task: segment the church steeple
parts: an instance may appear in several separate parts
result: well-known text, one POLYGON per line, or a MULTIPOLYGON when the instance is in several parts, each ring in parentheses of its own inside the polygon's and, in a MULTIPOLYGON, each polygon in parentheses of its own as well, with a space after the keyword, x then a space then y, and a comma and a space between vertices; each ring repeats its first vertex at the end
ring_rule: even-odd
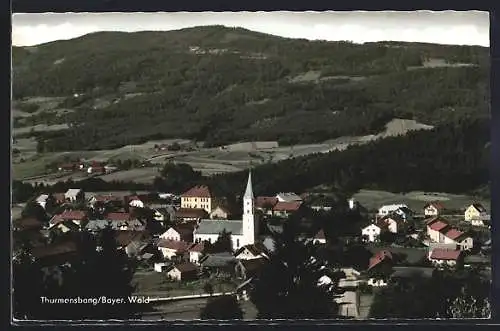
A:
POLYGON ((246 188, 243 199, 252 199, 254 198, 252 185, 251 170, 249 172, 247 184, 246 188))

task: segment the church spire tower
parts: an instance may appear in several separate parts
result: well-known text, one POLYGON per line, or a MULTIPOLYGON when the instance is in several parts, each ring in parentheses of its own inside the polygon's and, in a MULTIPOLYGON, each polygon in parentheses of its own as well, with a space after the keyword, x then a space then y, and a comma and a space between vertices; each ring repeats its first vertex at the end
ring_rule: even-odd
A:
POLYGON ((254 213, 254 196, 253 192, 251 170, 249 173, 245 192, 243 198, 243 216, 242 220, 243 224, 243 235, 244 241, 243 245, 254 244, 258 231, 256 219, 254 213))

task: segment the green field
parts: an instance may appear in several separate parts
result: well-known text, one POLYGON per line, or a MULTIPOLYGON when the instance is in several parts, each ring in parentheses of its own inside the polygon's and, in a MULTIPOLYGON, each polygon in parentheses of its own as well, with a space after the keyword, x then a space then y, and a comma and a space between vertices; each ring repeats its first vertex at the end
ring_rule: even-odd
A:
POLYGON ((425 192, 411 192, 404 194, 400 194, 382 191, 368 190, 361 190, 352 197, 369 210, 375 210, 384 205, 393 204, 407 204, 409 208, 419 213, 423 213, 423 209, 426 204, 431 201, 440 201, 446 208, 454 210, 460 210, 464 209, 474 202, 481 202, 488 210, 490 207, 491 201, 476 197, 465 195, 459 195, 443 193, 425 192))

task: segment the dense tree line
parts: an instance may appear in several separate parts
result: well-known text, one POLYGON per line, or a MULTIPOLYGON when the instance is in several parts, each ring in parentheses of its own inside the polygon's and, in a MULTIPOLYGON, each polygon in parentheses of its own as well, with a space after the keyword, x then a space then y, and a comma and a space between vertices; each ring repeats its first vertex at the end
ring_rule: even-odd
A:
MULTIPOLYGON (((255 190, 256 194, 272 194, 278 191, 292 191, 300 193, 319 185, 329 185, 340 188, 347 194, 351 194, 362 188, 380 189, 395 192, 408 192, 414 190, 445 192, 468 192, 489 182, 489 153, 485 147, 489 139, 489 126, 486 120, 466 119, 438 127, 430 131, 416 131, 402 137, 387 138, 363 145, 351 147, 346 150, 294 158, 275 163, 258 166, 253 171, 255 190)), ((239 194, 243 189, 247 172, 238 172, 217 175, 207 179, 208 183, 217 190, 239 194)))
MULTIPOLYGON (((437 124, 466 116, 486 116, 488 111, 488 53, 487 48, 420 44, 373 43, 361 45, 345 42, 326 42, 285 39, 239 29, 219 27, 204 27, 171 32, 113 33, 96 33, 73 40, 56 42, 38 46, 36 51, 14 47, 14 98, 18 101, 30 96, 61 96, 67 98, 57 107, 75 110, 62 116, 47 112, 41 112, 31 117, 16 121, 16 126, 27 125, 68 123, 71 127, 66 131, 41 133, 47 151, 94 149, 105 149, 162 138, 188 138, 203 141, 210 146, 245 140, 277 140, 284 144, 316 142, 340 136, 375 133, 381 130, 389 119, 396 117, 415 119, 427 124, 437 124), (466 67, 449 67, 408 70, 431 58, 478 65, 466 67), (219 54, 196 54, 188 50, 192 45, 207 49, 225 49, 219 54), (312 71, 313 81, 301 81, 293 78, 312 71), (261 59, 249 58, 248 54, 260 54, 261 59)), ((21 100, 19 107, 26 107, 21 100)))

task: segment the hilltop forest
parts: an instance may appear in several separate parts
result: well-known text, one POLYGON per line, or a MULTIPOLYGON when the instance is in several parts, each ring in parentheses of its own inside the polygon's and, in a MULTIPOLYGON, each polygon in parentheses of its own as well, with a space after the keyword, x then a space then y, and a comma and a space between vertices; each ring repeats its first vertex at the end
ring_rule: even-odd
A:
POLYGON ((135 33, 99 32, 71 40, 54 42, 32 47, 13 47, 13 86, 14 108, 32 115, 14 118, 14 127, 68 123, 69 128, 59 131, 29 132, 24 136, 36 136, 46 151, 109 149, 154 139, 173 138, 187 138, 205 142, 206 146, 215 146, 237 141, 260 140, 276 140, 283 144, 311 143, 347 135, 352 136, 379 132, 393 118, 414 119, 421 123, 435 126, 478 121, 488 118, 489 101, 488 92, 489 57, 488 48, 391 42, 356 44, 348 42, 329 42, 282 38, 241 29, 212 26, 165 32, 141 32, 135 33), (60 97, 60 102, 56 108, 69 111, 38 111, 33 97, 60 97))

